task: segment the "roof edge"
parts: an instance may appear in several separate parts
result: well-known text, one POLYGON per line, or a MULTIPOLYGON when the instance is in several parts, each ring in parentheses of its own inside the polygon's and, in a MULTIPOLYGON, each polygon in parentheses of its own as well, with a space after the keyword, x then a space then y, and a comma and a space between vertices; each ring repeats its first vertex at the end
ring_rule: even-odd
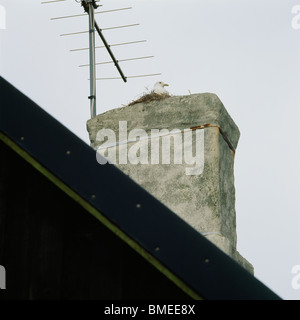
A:
POLYGON ((48 170, 33 157, 13 141, 7 137, 4 133, 0 131, 0 140, 2 141, 38 171, 70 197, 86 210, 111 231, 139 254, 177 286, 192 298, 195 300, 205 300, 201 296, 180 279, 172 272, 152 255, 107 218, 87 201, 48 170))

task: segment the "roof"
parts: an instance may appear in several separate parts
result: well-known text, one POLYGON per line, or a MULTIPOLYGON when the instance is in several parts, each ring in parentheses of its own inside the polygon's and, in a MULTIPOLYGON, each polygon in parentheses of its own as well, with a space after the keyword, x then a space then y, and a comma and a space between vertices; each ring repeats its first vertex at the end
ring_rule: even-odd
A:
POLYGON ((96 154, 94 150, 31 100, 15 88, 4 79, 0 77, 0 139, 32 165, 35 169, 39 171, 83 207, 100 222, 118 236, 158 270, 194 299, 280 299, 276 294, 186 223, 114 166, 109 164, 101 165, 96 161, 96 154))

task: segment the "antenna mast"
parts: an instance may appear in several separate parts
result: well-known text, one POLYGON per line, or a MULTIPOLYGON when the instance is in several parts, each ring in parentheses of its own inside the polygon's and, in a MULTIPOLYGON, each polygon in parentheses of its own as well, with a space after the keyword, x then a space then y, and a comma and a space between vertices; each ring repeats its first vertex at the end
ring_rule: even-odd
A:
MULTIPOLYGON (((101 6, 96 4, 101 0, 74 0, 78 3, 81 3, 81 5, 84 9, 85 13, 83 14, 55 17, 50 20, 54 20, 84 16, 86 12, 89 17, 89 31, 81 31, 65 34, 61 34, 61 36, 71 36, 85 33, 89 33, 89 48, 80 48, 71 50, 69 51, 89 50, 89 65, 80 65, 80 67, 90 66, 90 96, 88 97, 90 101, 90 114, 93 119, 96 115, 96 80, 104 80, 121 79, 125 82, 130 78, 135 78, 161 75, 160 73, 152 74, 133 75, 126 77, 120 67, 119 62, 138 60, 153 58, 153 56, 148 56, 129 58, 118 60, 115 57, 110 47, 114 46, 127 45, 144 42, 147 40, 134 41, 130 41, 109 45, 105 38, 102 31, 116 29, 131 27, 139 25, 140 24, 135 24, 116 26, 101 29, 95 20, 95 14, 105 13, 131 9, 131 7, 115 9, 97 12, 94 10, 101 6), (96 65, 106 64, 113 62, 120 75, 120 78, 96 78, 96 65), (107 51, 112 61, 108 61, 96 63, 95 50, 97 48, 106 48, 107 51), (95 47, 95 34, 96 30, 104 46, 95 47)), ((65 0, 50 0, 41 2, 41 4, 47 4, 67 1, 65 0)))
POLYGON ((82 0, 82 5, 89 16, 89 57, 90 63, 90 96, 88 97, 90 100, 90 108, 91 118, 94 118, 96 115, 96 76, 95 53, 95 28, 94 9, 97 9, 98 7, 95 0, 82 0))

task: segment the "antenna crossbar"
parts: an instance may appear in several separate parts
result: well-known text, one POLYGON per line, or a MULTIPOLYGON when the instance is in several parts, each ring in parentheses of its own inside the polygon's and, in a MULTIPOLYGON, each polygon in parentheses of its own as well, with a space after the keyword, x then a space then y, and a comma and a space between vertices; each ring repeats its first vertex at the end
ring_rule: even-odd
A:
MULTIPOLYGON (((110 30, 122 28, 137 26, 140 24, 137 23, 135 24, 126 25, 111 27, 99 29, 101 28, 98 29, 101 31, 110 30)), ((78 34, 89 33, 89 31, 81 31, 77 32, 70 33, 64 34, 59 35, 61 36, 67 36, 74 35, 78 34)))
MULTIPOLYGON (((125 62, 130 61, 146 59, 155 57, 153 56, 144 56, 144 57, 128 58, 127 59, 115 60, 118 62, 125 62)), ((115 61, 107 61, 103 62, 95 63, 95 65, 100 65, 113 63, 115 61)), ((79 65, 79 67, 86 67, 90 65, 88 64, 84 64, 86 65, 79 65)))
MULTIPOLYGON (((162 74, 160 73, 156 73, 154 74, 147 74, 141 75, 127 76, 127 78, 135 78, 146 77, 155 76, 159 76, 162 74)), ((112 77, 108 78, 96 78, 96 80, 120 80, 123 78, 117 77, 112 77)))
POLYGON ((60 2, 67 1, 65 0, 54 0, 50 1, 44 1, 40 3, 42 4, 46 4, 60 2))
MULTIPOLYGON (((57 20, 61 19, 77 17, 86 16, 87 14, 85 13, 83 14, 72 15, 66 16, 54 17, 49 20, 57 20)), ((123 8, 108 10, 104 11, 94 12, 94 14, 99 14, 112 12, 126 10, 132 9, 132 7, 125 7, 127 8, 123 8)), ((62 1, 66 1, 64 0, 59 0, 62 1)))
MULTIPOLYGON (((133 44, 146 42, 148 40, 137 40, 139 41, 135 41, 120 43, 114 44, 110 44, 109 47, 118 46, 133 44)), ((89 50, 89 48, 77 48, 75 49, 71 49, 70 52, 81 51, 85 50, 89 50)), ((107 48, 104 46, 96 46, 95 49, 103 48, 107 48)))

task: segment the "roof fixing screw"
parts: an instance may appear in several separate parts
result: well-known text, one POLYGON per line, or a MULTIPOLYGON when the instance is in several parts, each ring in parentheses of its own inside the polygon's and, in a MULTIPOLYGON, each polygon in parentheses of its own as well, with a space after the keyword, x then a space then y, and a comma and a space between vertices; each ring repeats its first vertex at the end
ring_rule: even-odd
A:
POLYGON ((25 139, 23 136, 19 139, 22 141, 26 140, 25 139))
POLYGON ((71 151, 67 150, 66 153, 68 155, 72 154, 71 153, 71 151))
POLYGON ((155 250, 156 252, 160 251, 160 247, 156 247, 155 250))
POLYGON ((93 194, 91 197, 93 199, 97 198, 95 197, 97 196, 93 194))
POLYGON ((205 263, 209 263, 211 261, 209 259, 205 259, 204 261, 205 263))
POLYGON ((136 204, 136 208, 141 208, 141 204, 136 204))

